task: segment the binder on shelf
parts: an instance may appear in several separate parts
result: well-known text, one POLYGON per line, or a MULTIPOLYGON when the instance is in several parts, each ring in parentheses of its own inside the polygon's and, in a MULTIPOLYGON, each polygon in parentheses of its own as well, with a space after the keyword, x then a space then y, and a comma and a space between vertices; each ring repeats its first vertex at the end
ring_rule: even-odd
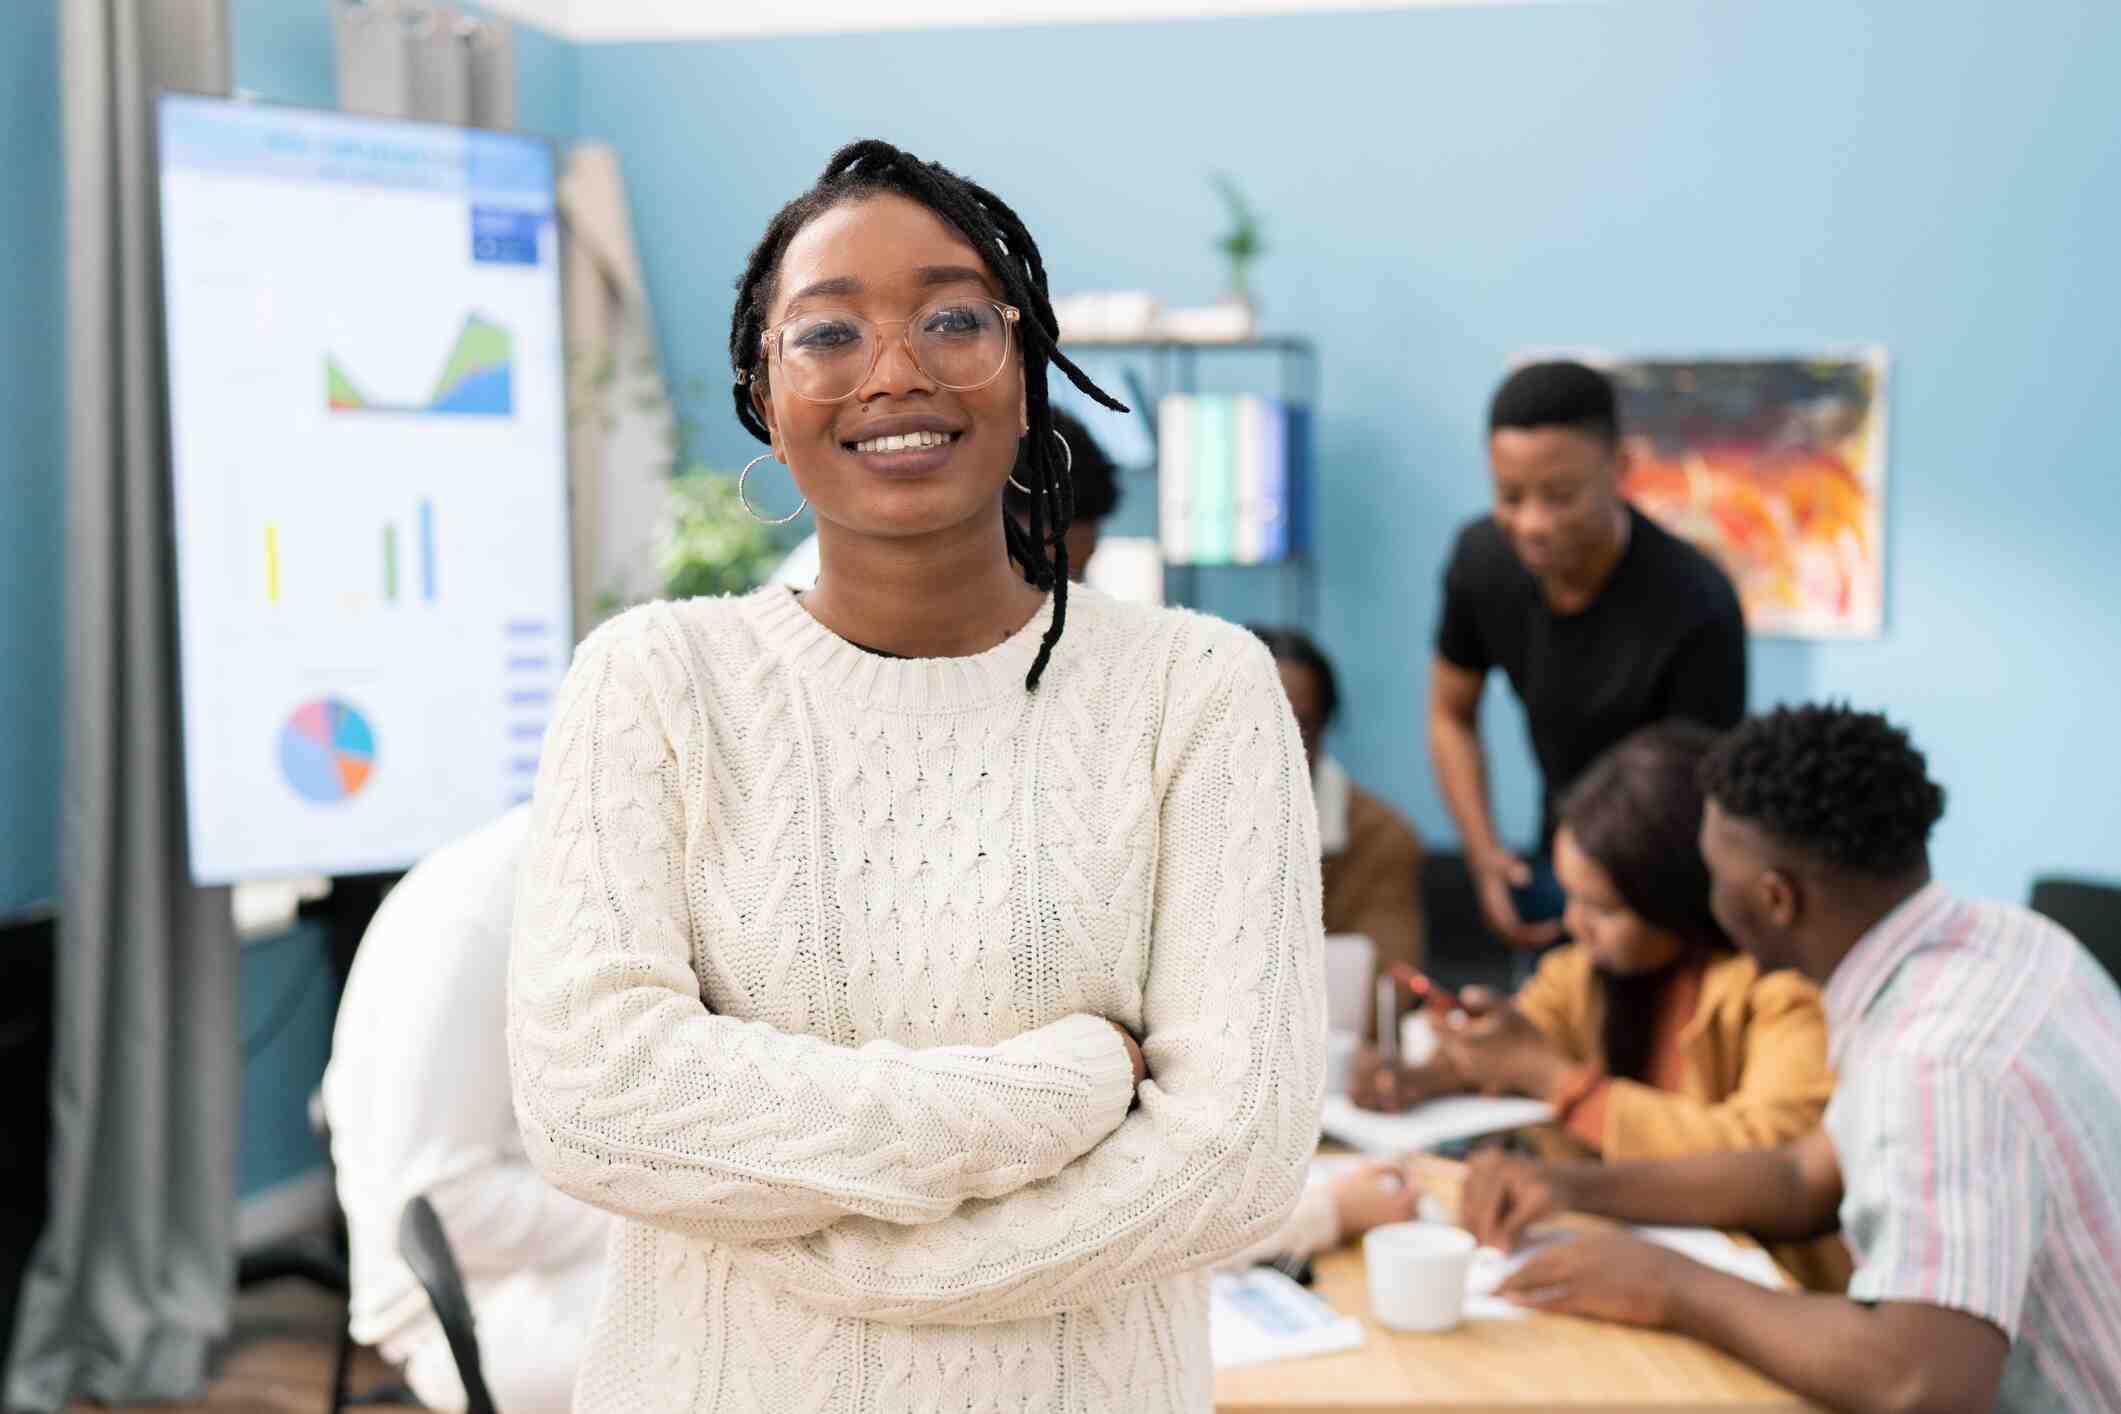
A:
POLYGON ((1287 534, 1286 555, 1292 557, 1309 555, 1312 543, 1312 484, 1315 472, 1311 407, 1301 404, 1284 404, 1285 468, 1288 477, 1285 497, 1287 534))
POLYGON ((1166 563, 1189 563, 1191 552, 1190 523, 1192 456, 1191 445, 1192 397, 1176 395, 1163 399, 1158 408, 1159 494, 1160 535, 1166 563))
POLYGON ((1192 561, 1206 565, 1232 562, 1235 504, 1236 410, 1232 399, 1204 397, 1192 401, 1190 541, 1192 561))
POLYGON ((1161 402, 1158 412, 1161 541, 1166 562, 1184 565, 1247 565, 1275 563, 1303 553, 1308 546, 1309 410, 1301 406, 1253 395, 1223 396, 1172 395, 1161 402))

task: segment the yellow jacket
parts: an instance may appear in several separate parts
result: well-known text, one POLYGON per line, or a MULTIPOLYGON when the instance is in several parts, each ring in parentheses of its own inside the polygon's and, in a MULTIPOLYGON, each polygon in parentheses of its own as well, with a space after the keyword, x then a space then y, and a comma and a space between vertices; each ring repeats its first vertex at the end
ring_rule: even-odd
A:
MULTIPOLYGON (((1752 957, 1736 952, 1715 957, 1705 969, 1695 1013, 1681 1034, 1686 1086, 1677 1094, 1629 1080, 1613 1080, 1607 1093, 1602 1151, 1608 1161, 1667 1158, 1769 1147, 1799 1138, 1817 1127, 1833 1088, 1820 992, 1813 983, 1792 971, 1762 975, 1752 957)), ((1589 952, 1579 943, 1548 952, 1535 974, 1513 999, 1518 1010, 1577 1064, 1601 1064, 1604 999, 1589 952)))
MULTIPOLYGON (((1601 1155, 1608 1161, 1654 1160, 1772 1147, 1798 1139, 1818 1126, 1833 1089, 1821 995, 1814 983, 1794 972, 1763 974, 1751 956, 1735 952, 1715 957, 1705 969, 1696 1010, 1681 1033, 1685 1086, 1676 1094, 1630 1080, 1612 1080, 1606 1096, 1601 1155)), ((1576 1064, 1602 1064, 1603 988, 1598 985, 1590 955, 1580 943, 1549 951, 1535 974, 1513 999, 1517 1008, 1576 1064)), ((1847 1256, 1837 1238, 1775 1251, 1779 1259, 1813 1289, 1837 1289, 1847 1283, 1847 1256)), ((1552 1156, 1584 1153, 1575 1140, 1557 1128, 1542 1135, 1539 1146, 1552 1156)))

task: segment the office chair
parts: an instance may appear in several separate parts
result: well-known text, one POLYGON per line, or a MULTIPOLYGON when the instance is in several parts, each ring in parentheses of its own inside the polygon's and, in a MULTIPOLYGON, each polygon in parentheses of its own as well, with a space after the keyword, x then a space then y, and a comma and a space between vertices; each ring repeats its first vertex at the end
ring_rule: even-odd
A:
POLYGON ((2073 933, 2114 979, 2121 982, 2121 887, 2089 881, 2049 877, 2034 881, 2028 906, 2073 933))
POLYGON ((407 1204, 400 1224, 399 1251, 425 1291, 442 1328, 467 1396, 467 1414, 497 1414, 484 1380, 468 1292, 439 1219, 431 1203, 423 1196, 414 1198, 407 1204))

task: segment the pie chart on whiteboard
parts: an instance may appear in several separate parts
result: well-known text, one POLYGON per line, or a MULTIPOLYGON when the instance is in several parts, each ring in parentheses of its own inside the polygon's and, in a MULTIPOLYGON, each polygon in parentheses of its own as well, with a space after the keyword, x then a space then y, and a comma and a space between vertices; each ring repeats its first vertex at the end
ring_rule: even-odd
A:
POLYGON ((339 804, 357 795, 372 776, 376 762, 374 735, 366 716, 340 698, 326 697, 303 704, 292 713, 280 732, 280 763, 287 783, 301 798, 320 805, 339 804))

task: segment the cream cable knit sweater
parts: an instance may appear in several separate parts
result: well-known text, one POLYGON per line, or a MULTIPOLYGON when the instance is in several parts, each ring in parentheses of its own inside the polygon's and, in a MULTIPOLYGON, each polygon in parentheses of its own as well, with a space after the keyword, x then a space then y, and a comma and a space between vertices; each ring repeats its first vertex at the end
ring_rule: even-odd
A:
POLYGON ((532 1160, 562 1190, 623 1216, 577 1396, 584 1411, 1207 1410, 1212 1402, 1204 1269, 1274 1233, 1300 1193, 1317 1129, 1325 1025, 1316 818, 1295 727, 1268 656, 1247 632, 1207 617, 1072 593, 1068 628, 1036 694, 1022 687, 1051 606, 1000 647, 970 658, 890 661, 828 633, 783 589, 641 609, 600 630, 578 652, 547 742, 519 893, 510 985, 510 1045, 519 1119, 532 1160), (1142 1034, 1151 1075, 1136 1110, 1125 1048, 1102 1016, 1142 1034))

